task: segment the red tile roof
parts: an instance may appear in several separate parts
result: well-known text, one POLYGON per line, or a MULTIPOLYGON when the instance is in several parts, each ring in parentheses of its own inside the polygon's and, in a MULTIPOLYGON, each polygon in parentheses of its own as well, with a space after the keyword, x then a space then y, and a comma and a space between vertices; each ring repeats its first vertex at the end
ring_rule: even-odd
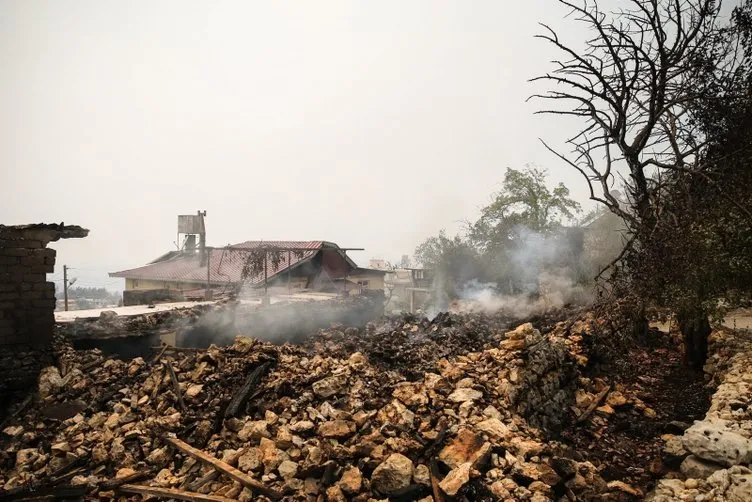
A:
MULTIPOLYGON (((209 282, 216 284, 238 283, 242 281, 242 272, 248 250, 268 247, 273 248, 290 248, 299 252, 292 251, 288 254, 291 262, 287 263, 288 255, 287 251, 282 251, 282 260, 275 268, 271 256, 267 255, 267 274, 269 281, 276 275, 292 267, 311 259, 321 249, 340 249, 336 244, 322 241, 248 241, 222 248, 210 248, 209 253, 209 282)), ((141 267, 110 273, 110 277, 161 281, 206 283, 207 279, 207 268, 200 266, 200 259, 198 253, 172 252, 161 257, 156 261, 141 267)), ((264 276, 263 272, 246 281, 252 285, 263 284, 264 276)), ((355 264, 348 258, 348 262, 354 268, 355 264)))

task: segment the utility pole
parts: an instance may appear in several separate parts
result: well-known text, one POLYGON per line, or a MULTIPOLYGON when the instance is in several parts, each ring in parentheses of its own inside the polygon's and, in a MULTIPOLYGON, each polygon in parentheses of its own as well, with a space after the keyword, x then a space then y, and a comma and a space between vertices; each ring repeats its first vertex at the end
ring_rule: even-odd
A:
POLYGON ((63 271, 64 279, 63 277, 64 295, 64 310, 68 312, 68 288, 75 283, 77 279, 73 278, 69 283, 67 273, 70 268, 65 265, 63 267, 63 271))
POLYGON ((63 282, 64 288, 64 310, 68 312, 68 291, 67 270, 67 265, 63 265, 63 273, 64 277, 63 282))

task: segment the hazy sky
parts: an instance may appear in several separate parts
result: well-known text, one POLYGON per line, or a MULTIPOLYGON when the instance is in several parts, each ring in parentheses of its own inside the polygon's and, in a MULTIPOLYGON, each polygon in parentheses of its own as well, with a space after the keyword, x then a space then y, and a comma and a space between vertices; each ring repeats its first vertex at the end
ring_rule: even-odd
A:
POLYGON ((539 20, 561 28, 572 37, 583 38, 562 16, 564 12, 553 0, 503 1, 224 1, 0 1, 0 221, 4 224, 62 221, 91 229, 88 239, 57 242, 59 270, 64 263, 79 269, 80 284, 122 287, 122 280, 108 279, 104 272, 139 266, 175 247, 177 215, 207 209, 208 244, 221 245, 252 239, 321 239, 367 250, 352 256, 363 265, 372 257, 395 260, 441 228, 456 229, 458 220, 474 218, 496 188, 506 168, 534 162, 549 169, 552 181, 566 181, 576 198, 586 198, 583 183, 539 145, 538 136, 557 142, 571 131, 547 117, 533 116, 537 104, 524 102, 534 89, 526 80, 547 70, 552 50, 534 37, 539 20))

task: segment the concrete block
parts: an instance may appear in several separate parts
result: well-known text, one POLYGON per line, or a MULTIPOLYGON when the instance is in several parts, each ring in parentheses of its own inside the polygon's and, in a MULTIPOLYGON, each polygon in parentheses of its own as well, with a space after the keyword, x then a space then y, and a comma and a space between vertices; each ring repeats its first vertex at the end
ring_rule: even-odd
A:
POLYGON ((11 283, 22 282, 24 277, 24 270, 20 269, 7 269, 7 272, 0 272, 0 283, 11 283))
POLYGON ((21 257, 25 257, 30 255, 33 251, 26 248, 16 248, 8 247, 0 250, 0 255, 4 256, 21 257))
POLYGON ((38 300, 33 300, 32 304, 36 307, 40 307, 42 308, 47 307, 51 309, 54 309, 55 305, 55 301, 54 300, 44 299, 40 299, 38 300))
POLYGON ((16 239, 4 241, 0 240, 0 248, 3 247, 3 242, 8 242, 7 247, 17 247, 29 249, 36 249, 45 248, 42 242, 38 240, 30 239, 26 239, 16 238, 16 239))
POLYGON ((44 265, 44 257, 37 255, 30 255, 32 256, 20 257, 20 264, 27 266, 40 265, 44 265))
POLYGON ((29 270, 33 273, 43 273, 45 274, 50 273, 54 273, 54 264, 47 264, 41 263, 43 264, 30 265, 29 270))

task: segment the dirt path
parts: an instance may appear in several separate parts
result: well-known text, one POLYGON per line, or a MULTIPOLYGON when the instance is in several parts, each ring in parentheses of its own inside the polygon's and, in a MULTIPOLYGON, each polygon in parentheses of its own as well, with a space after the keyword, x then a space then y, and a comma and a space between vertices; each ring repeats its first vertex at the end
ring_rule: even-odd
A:
POLYGON ((655 414, 629 406, 617 410, 611 415, 605 415, 580 425, 574 425, 562 432, 562 439, 596 466, 606 481, 617 480, 626 482, 647 492, 665 472, 661 460, 661 451, 664 443, 660 437, 665 434, 679 434, 694 421, 703 417, 709 406, 712 390, 704 387, 703 375, 689 372, 682 364, 682 355, 677 346, 667 346, 656 348, 638 346, 628 351, 621 360, 615 362, 608 370, 588 375, 591 378, 602 378, 616 388, 624 388, 634 392, 655 414))

